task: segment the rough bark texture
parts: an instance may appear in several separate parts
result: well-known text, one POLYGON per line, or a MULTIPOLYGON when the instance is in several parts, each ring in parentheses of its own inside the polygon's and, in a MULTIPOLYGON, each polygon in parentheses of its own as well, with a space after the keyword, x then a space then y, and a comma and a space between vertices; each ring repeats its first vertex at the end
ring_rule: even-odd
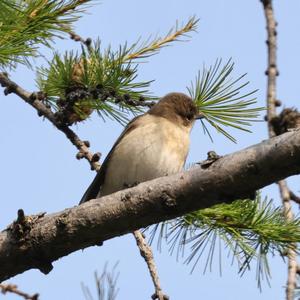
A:
MULTIPOLYGON (((276 113, 276 106, 278 102, 276 94, 276 78, 279 74, 277 66, 277 29, 276 31, 277 24, 275 17, 272 0, 261 0, 263 5, 266 22, 267 36, 268 60, 268 67, 266 73, 268 79, 267 84, 267 113, 269 137, 272 137, 276 134, 281 134, 282 131, 287 130, 292 127, 299 127, 299 117, 298 112, 288 109, 284 110, 278 117, 276 113)), ((297 250, 289 249, 287 254, 288 258, 288 277, 286 287, 286 300, 293 300, 295 296, 295 289, 297 285, 296 275, 297 273, 297 250)), ((284 213, 287 220, 293 220, 294 215, 292 210, 290 192, 286 181, 281 180, 277 182, 284 209, 284 213)))
MULTIPOLYGON (((45 94, 39 92, 37 93, 30 93, 19 86, 15 82, 11 81, 5 73, 0 73, 0 83, 5 89, 5 95, 13 92, 20 97, 27 103, 37 110, 39 115, 46 118, 58 129, 64 133, 71 142, 79 151, 76 156, 77 159, 86 158, 90 164, 92 170, 99 171, 100 169, 100 164, 99 162, 101 155, 100 153, 92 153, 89 149, 89 141, 82 141, 68 125, 60 121, 55 113, 40 100, 45 98, 45 94), (38 94, 40 94, 41 98, 39 100, 38 94)), ((160 286, 152 252, 150 246, 146 247, 146 242, 141 232, 137 230, 133 233, 135 237, 141 253, 147 264, 154 282, 156 293, 159 298, 163 297, 160 286), (140 241, 144 239, 144 242, 140 241)), ((89 47, 87 39, 85 43, 79 35, 70 34, 76 40, 86 44, 87 47, 89 47)), ((153 106, 154 102, 149 103, 142 101, 134 102, 141 106, 153 106)), ((133 105, 134 103, 129 104, 133 105)))
POLYGON ((139 228, 162 221, 174 218, 195 210, 205 208, 221 202, 230 202, 238 198, 245 198, 255 190, 292 175, 300 173, 300 131, 296 130, 284 134, 238 152, 220 158, 207 168, 204 169, 200 167, 168 177, 159 178, 96 200, 92 200, 80 206, 76 206, 54 214, 23 218, 21 212, 16 222, 0 233, 0 281, 4 280, 32 268, 37 268, 47 274, 52 268, 51 262, 72 252, 94 245, 101 245, 105 240, 131 232, 139 228))

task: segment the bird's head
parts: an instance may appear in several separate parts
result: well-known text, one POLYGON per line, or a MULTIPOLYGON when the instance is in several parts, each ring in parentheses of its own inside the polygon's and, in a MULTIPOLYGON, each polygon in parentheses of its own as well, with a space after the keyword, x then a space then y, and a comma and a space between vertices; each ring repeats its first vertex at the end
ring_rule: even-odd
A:
POLYGON ((196 106, 190 97, 182 93, 177 93, 173 92, 175 93, 170 93, 165 96, 156 104, 150 109, 148 113, 152 115, 163 117, 175 123, 180 126, 191 127, 193 126, 194 122, 198 117, 198 110, 196 106))

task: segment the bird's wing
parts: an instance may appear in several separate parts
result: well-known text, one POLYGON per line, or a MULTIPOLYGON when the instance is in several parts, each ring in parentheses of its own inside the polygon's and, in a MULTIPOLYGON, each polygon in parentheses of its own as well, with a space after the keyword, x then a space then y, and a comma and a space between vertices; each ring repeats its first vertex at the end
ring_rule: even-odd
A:
POLYGON ((104 182, 107 168, 107 166, 113 153, 115 148, 119 143, 124 136, 126 134, 133 130, 137 127, 137 123, 134 121, 143 116, 137 116, 129 122, 119 137, 106 157, 100 169, 92 182, 84 194, 79 204, 83 204, 82 203, 96 198, 98 194, 100 189, 104 182))

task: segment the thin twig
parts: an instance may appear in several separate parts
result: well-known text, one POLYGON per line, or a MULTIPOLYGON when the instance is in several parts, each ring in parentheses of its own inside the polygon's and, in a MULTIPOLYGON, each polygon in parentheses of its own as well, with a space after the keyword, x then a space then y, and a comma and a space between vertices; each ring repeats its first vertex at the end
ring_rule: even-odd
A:
POLYGON ((2 294, 6 294, 7 292, 15 294, 20 296, 27 300, 38 300, 39 294, 37 293, 33 295, 30 295, 19 290, 18 290, 16 285, 10 284, 0 284, 0 287, 2 294))
POLYGON ((66 125, 61 123, 59 119, 55 115, 50 108, 48 108, 42 101, 38 99, 36 93, 31 93, 25 90, 18 85, 14 82, 9 79, 7 73, 0 73, 0 85, 5 88, 4 92, 6 96, 10 93, 13 93, 17 95, 34 108, 36 109, 40 116, 42 116, 49 120, 57 129, 64 133, 74 146, 78 149, 80 154, 77 158, 86 158, 90 164, 91 168, 98 171, 100 169, 100 165, 98 161, 95 161, 94 155, 89 149, 89 143, 86 141, 82 141, 72 129, 66 125))
POLYGON ((269 136, 271 137, 275 135, 274 131, 273 126, 270 121, 276 116, 276 78, 279 73, 277 67, 277 33, 276 28, 277 24, 275 20, 274 13, 272 5, 272 0, 261 0, 264 10, 266 22, 267 35, 268 35, 266 43, 267 43, 268 55, 268 67, 266 71, 267 79, 268 80, 267 85, 267 110, 268 124, 269 136))
POLYGON ((65 13, 71 10, 75 10, 77 7, 86 3, 91 2, 91 0, 78 0, 74 2, 69 4, 69 5, 64 6, 60 11, 60 13, 65 13))
POLYGON ((169 31, 169 33, 164 37, 155 39, 148 44, 147 45, 143 45, 140 49, 133 49, 134 51, 130 53, 129 53, 124 57, 124 61, 132 60, 142 58, 144 58, 158 51, 158 50, 172 42, 177 41, 180 37, 185 36, 190 32, 195 31, 196 31, 198 20, 199 19, 195 19, 195 17, 191 17, 193 18, 190 18, 186 24, 185 24, 180 28, 179 29, 177 25, 174 30, 169 31))
POLYGON ((87 38, 85 39, 78 34, 71 30, 66 26, 64 25, 60 25, 65 29, 67 29, 70 37, 70 39, 74 40, 75 42, 79 42, 83 45, 86 46, 89 51, 91 50, 92 39, 91 38, 87 38))
MULTIPOLYGON (((296 278, 298 265, 297 262, 297 255, 296 251, 297 246, 295 245, 294 244, 294 248, 289 248, 287 253, 288 259, 288 276, 286 290, 286 299, 289 300, 293 300, 294 298, 295 289, 297 285, 296 278)), ((287 220, 290 220, 294 218, 294 215, 292 211, 290 193, 289 189, 285 180, 282 180, 278 182, 280 194, 282 199, 284 209, 284 213, 286 217, 287 220)))
MULTIPOLYGON (((268 38, 267 37, 268 57, 268 67, 266 74, 268 78, 267 87, 267 114, 269 137, 274 137, 275 133, 272 123, 272 119, 276 116, 276 78, 279 74, 277 67, 277 33, 276 29, 277 23, 275 20, 272 0, 261 0, 264 10, 266 22, 268 38)), ((296 259, 296 249, 289 248, 288 253, 288 276, 286 290, 286 300, 290 300, 294 299, 294 291, 296 287, 297 262, 296 259)), ((291 198, 290 191, 285 180, 280 180, 278 184, 281 198, 283 203, 284 213, 287 219, 290 220, 294 218, 290 202, 291 198)))
MULTIPOLYGON (((141 96, 139 99, 131 99, 129 94, 125 94, 122 96, 117 96, 114 98, 116 98, 115 102, 116 104, 122 102, 128 105, 135 107, 146 107, 150 108, 155 105, 155 101, 145 101, 144 97, 141 96)), ((111 96, 114 97, 112 94, 111 96)))
MULTIPOLYGON (((79 35, 69 29, 69 27, 63 24, 60 26, 65 30, 67 30, 71 39, 77 42, 81 42, 84 45, 89 49, 90 46, 92 41, 90 38, 84 39, 79 35)), ((41 2, 41 4, 34 10, 33 10, 29 16, 30 18, 34 18, 39 12, 42 7, 48 3, 48 0, 45 0, 41 2)), ((78 1, 74 4, 76 5, 70 6, 70 5, 63 8, 62 12, 66 12, 69 10, 75 10, 76 8, 76 6, 84 4, 85 2, 89 2, 91 0, 86 0, 88 1, 78 1)))
MULTIPOLYGON (((5 88, 4 92, 7 96, 10 93, 14 93, 37 110, 39 114, 43 116, 51 122, 58 130, 62 131, 71 142, 79 151, 76 157, 79 159, 83 158, 87 159, 90 164, 92 170, 99 171, 101 164, 98 162, 100 158, 100 154, 98 153, 93 154, 89 149, 89 144, 87 141, 83 141, 77 136, 75 132, 70 129, 67 125, 63 124, 58 120, 53 112, 39 99, 35 93, 31 93, 25 90, 18 85, 14 82, 9 79, 7 73, 0 73, 0 84, 5 88)), ((135 238, 140 251, 146 262, 152 278, 155 288, 156 293, 158 296, 162 294, 156 269, 153 258, 153 254, 151 249, 144 238, 141 232, 137 230, 133 234, 135 238)), ((165 298, 157 298, 160 300, 166 300, 167 295, 165 298)))
POLYGON ((72 31, 69 31, 69 34, 70 38, 76 42, 80 42, 88 48, 86 49, 90 49, 91 44, 92 42, 91 38, 89 38, 85 39, 81 37, 81 36, 76 33, 72 31))
POLYGON ((140 251, 141 256, 143 257, 146 262, 155 288, 155 292, 152 296, 153 300, 157 299, 160 300, 168 300, 169 298, 168 296, 163 294, 160 284, 160 281, 157 272, 152 251, 150 246, 148 245, 142 232, 138 230, 137 230, 133 232, 133 234, 136 240, 137 245, 140 251))
POLYGON ((296 203, 296 204, 300 205, 300 197, 296 195, 293 191, 289 191, 290 194, 289 195, 290 199, 296 203))
MULTIPOLYGON (((95 273, 94 273, 96 285, 97 295, 97 299, 100 300, 115 300, 119 291, 117 287, 117 281, 119 276, 119 272, 116 275, 115 270, 118 264, 117 262, 111 271, 107 271, 107 262, 104 267, 104 269, 101 275, 99 276, 96 271, 95 273)), ((94 299, 90 290, 89 287, 82 283, 81 284, 82 290, 84 295, 87 300, 92 300, 94 299)))

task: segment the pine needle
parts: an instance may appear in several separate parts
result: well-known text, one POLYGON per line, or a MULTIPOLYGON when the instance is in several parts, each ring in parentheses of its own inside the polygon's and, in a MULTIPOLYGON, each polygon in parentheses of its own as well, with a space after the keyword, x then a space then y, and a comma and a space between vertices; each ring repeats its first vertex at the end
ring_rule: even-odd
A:
POLYGON ((149 42, 145 42, 140 47, 138 42, 129 48, 128 53, 124 57, 124 61, 146 58, 153 55, 163 47, 164 47, 175 41, 179 41, 183 37, 187 36, 188 33, 196 30, 199 19, 192 17, 184 24, 180 28, 177 21, 175 28, 171 29, 164 37, 159 37, 149 42))
MULTIPOLYGON (((265 109, 261 107, 253 107, 256 103, 256 98, 252 98, 256 91, 242 92, 249 82, 242 82, 246 74, 243 75, 234 80, 229 77, 233 73, 234 64, 230 58, 224 66, 222 66, 222 60, 220 59, 215 62, 215 64, 207 69, 204 65, 202 72, 199 71, 195 81, 191 83, 191 87, 188 87, 188 92, 194 100, 202 116, 204 121, 206 121, 218 131, 234 142, 236 142, 235 138, 225 130, 225 127, 230 127, 245 131, 250 131, 248 128, 252 122, 256 121, 260 111, 265 109)), ((208 132, 206 125, 203 131, 208 132)))
POLYGON ((293 220, 286 220, 281 207, 274 207, 272 201, 266 199, 262 200, 258 194, 257 200, 237 200, 230 204, 221 204, 206 209, 200 210, 169 222, 165 222, 160 226, 164 226, 162 231, 158 225, 151 231, 151 240, 154 240, 155 234, 160 244, 165 240, 169 246, 170 253, 176 253, 177 259, 181 257, 185 257, 184 262, 188 264, 192 264, 192 271, 196 269, 197 265, 201 264, 204 271, 211 270, 217 246, 217 241, 222 241, 219 251, 224 246, 238 264, 238 270, 241 275, 251 268, 252 261, 257 261, 257 279, 258 285, 261 289, 262 279, 264 278, 269 282, 270 274, 270 270, 268 262, 268 255, 277 255, 283 256, 289 248, 294 248, 294 244, 300 242, 300 217, 293 220), (203 255, 208 256, 203 260, 201 259, 203 255))

